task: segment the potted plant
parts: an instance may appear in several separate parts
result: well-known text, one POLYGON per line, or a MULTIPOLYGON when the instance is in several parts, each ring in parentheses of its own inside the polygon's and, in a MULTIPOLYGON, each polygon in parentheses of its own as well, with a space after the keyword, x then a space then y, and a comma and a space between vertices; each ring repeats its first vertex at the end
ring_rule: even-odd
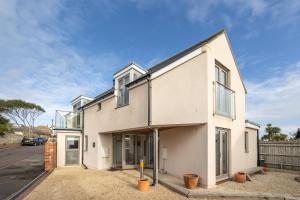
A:
POLYGON ((193 189, 197 187, 199 179, 199 176, 195 174, 185 174, 183 175, 184 179, 185 187, 189 189, 193 189))
POLYGON ((268 172, 269 171, 268 166, 265 162, 263 166, 263 171, 266 172, 268 172))
POLYGON ((242 172, 239 172, 235 174, 235 181, 239 183, 245 183, 246 181, 246 173, 242 172))
POLYGON ((295 176, 295 180, 298 182, 300 182, 300 176, 296 177, 295 176))
POLYGON ((139 191, 144 192, 148 192, 149 190, 149 180, 146 178, 142 178, 144 179, 140 179, 138 182, 138 187, 139 191))

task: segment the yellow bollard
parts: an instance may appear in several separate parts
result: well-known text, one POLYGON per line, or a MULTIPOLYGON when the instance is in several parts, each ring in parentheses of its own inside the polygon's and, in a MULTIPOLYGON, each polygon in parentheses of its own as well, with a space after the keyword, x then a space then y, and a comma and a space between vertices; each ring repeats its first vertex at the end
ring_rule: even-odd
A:
POLYGON ((140 163, 140 179, 143 179, 144 177, 144 162, 141 158, 140 163))
POLYGON ((140 163, 140 180, 138 182, 138 187, 139 191, 146 192, 150 191, 149 190, 149 180, 146 178, 144 178, 144 162, 141 158, 140 163))

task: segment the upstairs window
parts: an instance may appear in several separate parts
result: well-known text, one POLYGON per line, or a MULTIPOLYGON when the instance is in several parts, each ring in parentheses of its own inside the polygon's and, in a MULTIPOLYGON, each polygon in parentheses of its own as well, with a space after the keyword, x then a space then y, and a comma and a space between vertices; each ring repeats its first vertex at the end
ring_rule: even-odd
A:
POLYGON ((133 76, 133 80, 139 79, 138 78, 138 74, 134 73, 133 76))
POLYGON ((100 103, 97 104, 98 108, 97 111, 100 111, 102 108, 102 104, 100 103))
POLYGON ((228 71, 224 69, 218 65, 215 65, 215 78, 216 82, 217 82, 223 85, 228 87, 229 83, 228 75, 228 71))
POLYGON ((81 102, 76 103, 73 107, 73 111, 75 112, 79 111, 81 106, 81 102))
POLYGON ((127 86, 126 88, 126 84, 128 84, 130 80, 130 78, 129 74, 119 79, 118 80, 118 106, 123 106, 128 104, 129 102, 129 92, 127 86))
POLYGON ((235 92, 229 88, 229 73, 230 73, 228 69, 219 63, 217 61, 215 64, 215 113, 219 115, 233 119, 235 119, 235 92))

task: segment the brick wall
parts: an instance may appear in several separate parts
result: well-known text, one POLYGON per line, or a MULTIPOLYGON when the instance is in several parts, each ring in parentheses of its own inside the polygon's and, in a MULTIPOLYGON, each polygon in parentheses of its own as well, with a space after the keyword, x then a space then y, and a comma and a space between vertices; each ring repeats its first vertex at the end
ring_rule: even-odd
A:
POLYGON ((45 171, 50 171, 55 170, 53 169, 57 167, 57 143, 56 141, 48 140, 48 141, 45 145, 44 159, 45 165, 45 171))

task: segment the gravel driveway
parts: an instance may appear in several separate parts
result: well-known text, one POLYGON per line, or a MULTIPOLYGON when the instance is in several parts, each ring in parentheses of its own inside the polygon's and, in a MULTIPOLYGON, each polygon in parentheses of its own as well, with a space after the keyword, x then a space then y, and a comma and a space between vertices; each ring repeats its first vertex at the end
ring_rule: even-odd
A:
POLYGON ((295 196, 300 197, 300 183, 295 181, 294 179, 296 175, 295 174, 278 172, 267 172, 267 174, 265 175, 257 174, 253 176, 252 175, 252 180, 251 182, 247 181, 245 184, 241 184, 231 181, 226 182, 217 186, 217 188, 220 188, 224 190, 237 191, 256 192, 277 193, 286 193, 295 196))
MULTIPOLYGON (((136 188, 139 175, 137 171, 133 170, 117 171, 83 170, 85 169, 79 168, 58 168, 30 193, 25 199, 28 200, 42 200, 79 199, 108 199, 112 200, 129 199, 154 199, 174 200, 187 199, 187 198, 172 191, 159 184, 155 187, 150 187, 150 191, 146 193, 139 192, 136 188)), ((260 192, 287 193, 296 195, 300 194, 300 184, 292 179, 296 176, 292 174, 271 172, 266 175, 257 175, 253 177, 253 181, 242 184, 230 181, 219 185, 212 189, 207 190, 198 188, 197 191, 239 191, 260 192)))
POLYGON ((29 200, 41 200, 39 199, 47 200, 74 199, 78 200, 85 199, 107 199, 113 200, 128 199, 156 199, 173 200, 188 199, 160 185, 155 187, 151 187, 149 193, 143 193, 136 190, 138 173, 137 171, 131 171, 134 173, 126 173, 126 171, 110 171, 90 170, 92 169, 85 170, 81 168, 58 168, 51 174, 39 185, 24 199, 29 200))

